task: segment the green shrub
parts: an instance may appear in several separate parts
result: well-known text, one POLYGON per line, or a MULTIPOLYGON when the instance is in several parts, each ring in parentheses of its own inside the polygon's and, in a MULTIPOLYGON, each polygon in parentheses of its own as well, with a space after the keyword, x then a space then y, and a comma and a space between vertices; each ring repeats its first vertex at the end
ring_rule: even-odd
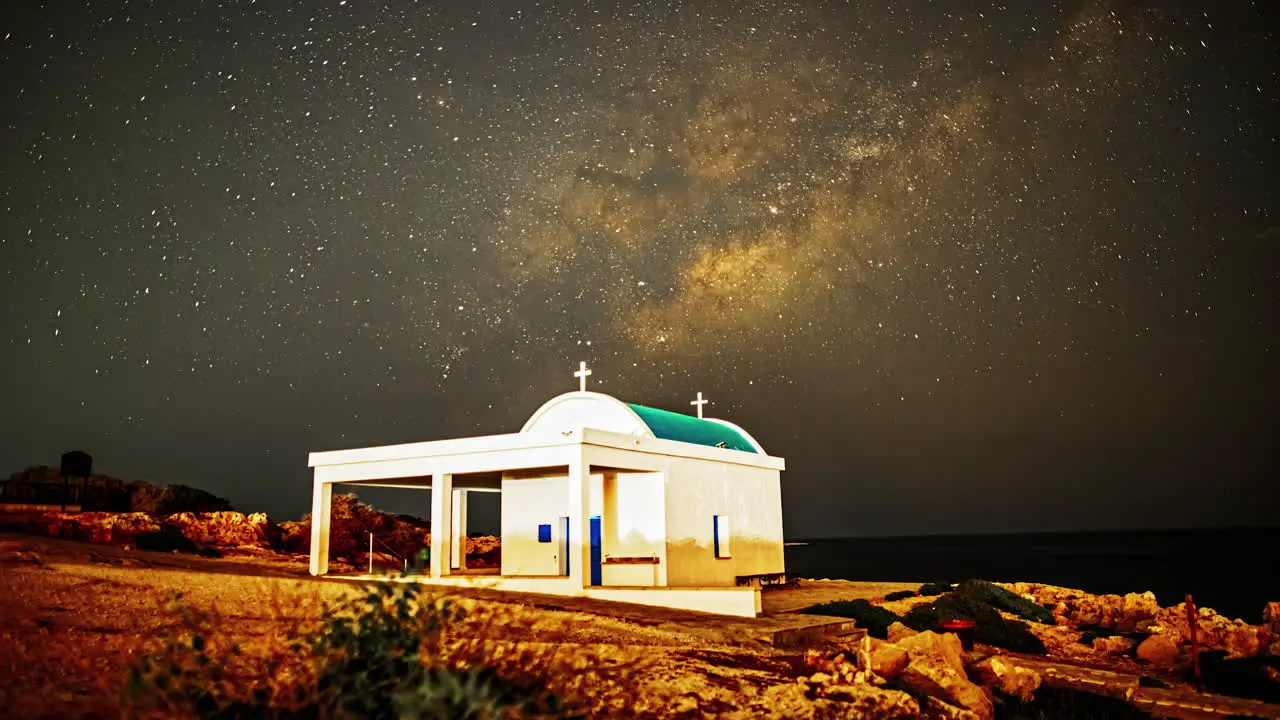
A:
POLYGON ((969 595, 957 591, 941 596, 929 603, 918 605, 909 611, 903 621, 908 626, 919 631, 927 630, 942 631, 941 624, 946 619, 969 619, 975 621, 974 638, 979 642, 1017 652, 1044 654, 1046 650, 1042 642, 1031 633, 1024 622, 1013 620, 1006 620, 991 606, 969 595))
POLYGON ((937 583, 926 583, 921 586, 918 591, 918 596, 937 596, 951 591, 955 588, 952 583, 942 582, 937 583))
POLYGON ((1006 589, 984 580, 972 579, 965 581, 958 586, 957 591, 993 606, 998 609, 1018 615, 1022 619, 1048 625, 1054 625, 1055 621, 1052 613, 1034 602, 1025 599, 1006 589))
POLYGON ((870 636, 881 639, 887 639, 887 629, 892 623, 902 621, 901 617, 890 611, 873 605, 864 598, 851 601, 837 601, 813 606, 803 609, 801 613, 833 616, 854 619, 858 627, 866 629, 870 636))
POLYGON ((485 665, 446 663, 441 649, 448 626, 464 617, 462 609, 451 601, 431 599, 418 584, 383 583, 324 611, 318 633, 297 632, 263 665, 245 661, 238 645, 227 646, 214 629, 211 616, 176 601, 182 632, 169 636, 161 651, 147 656, 131 671, 127 701, 142 714, 212 718, 256 717, 393 718, 483 718, 560 716, 558 701, 536 685, 514 682, 485 665))
POLYGON ((884 601, 889 602, 909 598, 916 597, 918 593, 908 590, 904 590, 887 594, 884 601))

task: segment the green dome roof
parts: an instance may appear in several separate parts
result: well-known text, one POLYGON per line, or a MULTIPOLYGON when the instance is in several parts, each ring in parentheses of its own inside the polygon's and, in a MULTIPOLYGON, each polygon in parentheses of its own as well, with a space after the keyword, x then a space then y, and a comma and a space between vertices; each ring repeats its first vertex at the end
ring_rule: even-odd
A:
POLYGON ((715 447, 720 447, 757 454, 762 454, 755 444, 742 432, 731 425, 687 415, 629 403, 628 407, 637 414, 657 438, 715 447))

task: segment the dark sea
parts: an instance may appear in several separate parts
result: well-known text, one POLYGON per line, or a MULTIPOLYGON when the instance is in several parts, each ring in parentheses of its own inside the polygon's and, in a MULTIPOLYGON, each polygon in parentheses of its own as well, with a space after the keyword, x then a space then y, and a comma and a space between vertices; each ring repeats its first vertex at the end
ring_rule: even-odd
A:
POLYGON ((1280 600, 1280 527, 1216 530, 1152 531, 820 539, 786 547, 787 574, 802 577, 869 581, 954 582, 975 578, 1001 582, 1038 582, 1080 589, 1097 594, 1154 591, 1162 607, 1179 603, 1190 593, 1198 606, 1211 607, 1223 615, 1258 624, 1265 602, 1280 600))

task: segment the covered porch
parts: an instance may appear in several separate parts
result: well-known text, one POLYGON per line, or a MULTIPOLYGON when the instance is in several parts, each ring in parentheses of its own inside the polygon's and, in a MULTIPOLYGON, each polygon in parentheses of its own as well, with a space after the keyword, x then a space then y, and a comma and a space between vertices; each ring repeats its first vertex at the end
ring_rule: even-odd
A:
MULTIPOLYGON (((310 454, 310 464, 314 469, 310 573, 319 576, 327 574, 332 492, 337 483, 431 491, 430 565, 426 574, 404 580, 447 586, 474 587, 600 599, 752 617, 760 613, 760 594, 757 588, 721 587, 667 587, 665 580, 665 530, 652 557, 610 557, 602 552, 601 529, 614 521, 616 508, 592 492, 593 485, 603 487, 601 478, 632 474, 661 474, 666 470, 668 453, 686 451, 679 443, 585 428, 549 435, 520 433, 310 454), (533 478, 558 477, 566 490, 563 534, 557 539, 565 557, 558 573, 536 575, 469 570, 465 566, 467 494, 474 492, 502 492, 504 477, 510 488, 533 478), (626 579, 646 575, 650 578, 637 586, 626 579)), ((539 539, 510 537, 504 507, 503 554, 520 542, 531 543, 539 539)), ((702 448, 712 454, 731 451, 702 448)), ((661 512, 661 494, 655 512, 661 512)))

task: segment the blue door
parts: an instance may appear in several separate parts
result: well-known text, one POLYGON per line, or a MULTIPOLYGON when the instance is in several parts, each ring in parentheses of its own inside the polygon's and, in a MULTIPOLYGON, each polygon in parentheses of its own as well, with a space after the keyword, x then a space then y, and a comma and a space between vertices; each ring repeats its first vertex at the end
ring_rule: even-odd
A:
POLYGON ((601 564, 602 560, 601 539, 601 516, 591 516, 590 521, 590 586, 602 586, 602 575, 601 564))

